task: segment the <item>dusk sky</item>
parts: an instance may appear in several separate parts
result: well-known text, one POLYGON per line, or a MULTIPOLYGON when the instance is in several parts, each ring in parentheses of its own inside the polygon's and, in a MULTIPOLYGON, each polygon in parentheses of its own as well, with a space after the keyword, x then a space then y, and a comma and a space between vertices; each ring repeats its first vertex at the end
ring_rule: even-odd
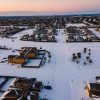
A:
POLYGON ((0 0, 0 12, 16 11, 27 11, 42 12, 69 12, 67 13, 72 12, 77 12, 84 11, 88 11, 92 12, 92 11, 96 12, 94 11, 99 11, 100 9, 100 0, 0 0))

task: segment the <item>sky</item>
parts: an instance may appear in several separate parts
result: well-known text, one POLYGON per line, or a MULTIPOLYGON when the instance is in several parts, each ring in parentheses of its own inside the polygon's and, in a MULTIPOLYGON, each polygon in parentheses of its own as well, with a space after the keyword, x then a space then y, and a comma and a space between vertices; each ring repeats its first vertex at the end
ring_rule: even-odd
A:
POLYGON ((67 13, 72 12, 85 12, 83 11, 89 12, 87 11, 91 12, 100 11, 100 0, 0 0, 0 12, 4 12, 15 11, 26 11, 41 12, 69 12, 67 13))

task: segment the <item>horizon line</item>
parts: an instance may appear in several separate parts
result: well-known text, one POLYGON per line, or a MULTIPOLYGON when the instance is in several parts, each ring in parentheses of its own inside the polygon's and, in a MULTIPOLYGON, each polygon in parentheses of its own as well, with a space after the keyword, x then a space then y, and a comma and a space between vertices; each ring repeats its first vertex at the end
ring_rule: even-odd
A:
POLYGON ((6 11, 4 12, 0 12, 0 16, 45 16, 52 15, 50 16, 61 15, 83 15, 88 14, 86 15, 93 14, 98 14, 99 16, 100 12, 96 11, 98 12, 91 11, 87 11, 73 12, 44 12, 30 11, 6 11))

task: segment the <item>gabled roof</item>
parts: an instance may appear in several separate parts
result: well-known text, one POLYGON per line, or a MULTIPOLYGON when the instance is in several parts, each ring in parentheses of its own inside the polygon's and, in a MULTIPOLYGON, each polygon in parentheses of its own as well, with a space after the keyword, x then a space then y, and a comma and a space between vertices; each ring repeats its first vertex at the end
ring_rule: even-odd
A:
POLYGON ((8 90, 8 91, 5 95, 5 97, 10 97, 8 96, 17 97, 20 95, 21 97, 22 91, 20 90, 8 90))
POLYGON ((16 100, 21 98, 22 97, 27 95, 27 91, 26 91, 19 89, 13 89, 6 91, 2 96, 0 99, 1 100, 16 100))
POLYGON ((17 78, 14 83, 21 83, 28 84, 32 84, 33 82, 33 80, 31 79, 21 78, 17 78))

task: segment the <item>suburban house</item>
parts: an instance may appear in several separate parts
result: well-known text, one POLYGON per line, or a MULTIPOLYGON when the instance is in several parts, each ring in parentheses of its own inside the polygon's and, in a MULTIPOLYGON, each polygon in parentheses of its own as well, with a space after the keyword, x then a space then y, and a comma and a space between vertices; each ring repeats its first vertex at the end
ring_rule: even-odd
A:
POLYGON ((1 96, 0 100, 39 100, 39 92, 41 91, 42 87, 42 82, 41 81, 37 81, 36 78, 31 78, 27 79, 26 77, 20 78, 22 77, 16 77, 18 78, 14 78, 13 82, 12 82, 7 91, 6 90, 2 96, 1 96))
POLYGON ((86 88, 87 94, 90 96, 88 97, 95 98, 100 98, 100 83, 98 82, 94 82, 96 83, 88 83, 86 84, 86 88))
POLYGON ((23 64, 27 62, 29 60, 25 57, 20 55, 9 55, 8 58, 8 63, 17 64, 23 64))
POLYGON ((34 58, 36 58, 38 53, 38 49, 35 47, 23 47, 21 49, 23 50, 20 51, 20 55, 24 56, 31 59, 34 58))
POLYGON ((31 89, 33 85, 33 82, 37 79, 35 78, 31 79, 21 78, 16 78, 13 84, 13 87, 16 88, 27 90, 31 89))

